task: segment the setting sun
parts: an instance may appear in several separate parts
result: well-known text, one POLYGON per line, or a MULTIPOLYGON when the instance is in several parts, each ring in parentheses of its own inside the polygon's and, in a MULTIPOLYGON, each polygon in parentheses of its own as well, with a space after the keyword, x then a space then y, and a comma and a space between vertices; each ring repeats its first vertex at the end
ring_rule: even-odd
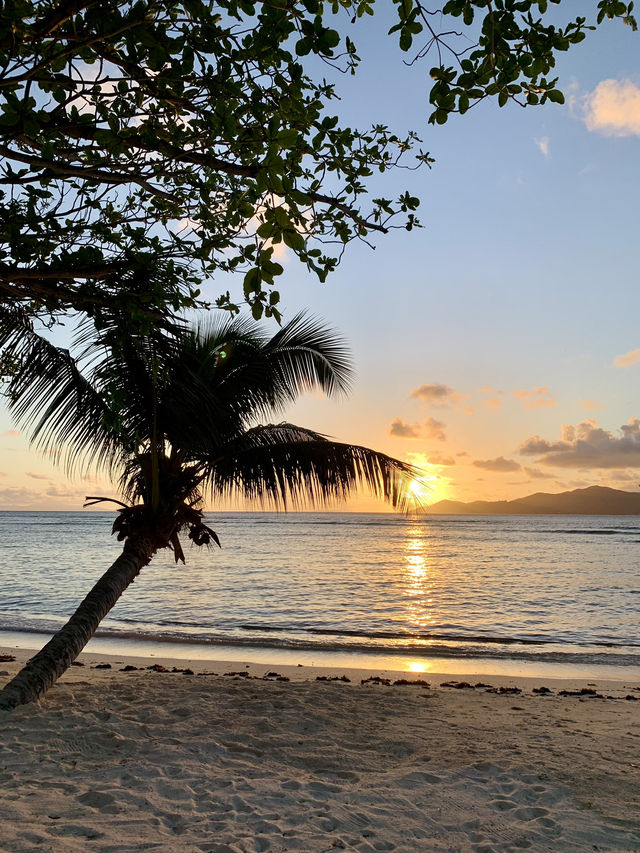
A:
POLYGON ((411 482, 410 489, 417 506, 427 506, 447 497, 448 489, 450 482, 449 478, 442 477, 426 459, 423 454, 412 454, 411 462, 419 471, 418 476, 411 482))

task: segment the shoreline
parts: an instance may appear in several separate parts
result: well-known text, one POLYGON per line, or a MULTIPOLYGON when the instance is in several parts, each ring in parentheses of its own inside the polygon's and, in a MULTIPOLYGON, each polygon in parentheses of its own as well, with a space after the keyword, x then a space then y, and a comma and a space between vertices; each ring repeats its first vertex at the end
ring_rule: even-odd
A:
MULTIPOLYGON (((267 673, 277 670, 277 674, 293 682, 315 682, 318 678, 332 680, 346 679, 353 684, 375 679, 386 679, 391 682, 401 680, 417 682, 427 681, 436 689, 445 681, 468 683, 473 687, 477 682, 484 683, 489 679, 496 688, 518 687, 527 693, 540 686, 551 685, 554 691, 593 688, 598 692, 606 691, 618 698, 635 692, 640 703, 640 675, 630 673, 625 677, 612 677, 590 673, 557 674, 516 672, 489 672, 481 667, 473 668, 474 660, 465 661, 462 669, 447 666, 448 660, 431 661, 431 668, 422 667, 410 669, 399 666, 357 666, 353 661, 344 665, 332 661, 284 662, 268 657, 256 660, 249 654, 242 656, 218 656, 207 658, 173 656, 169 654, 144 654, 87 648, 78 656, 77 662, 63 674, 60 681, 71 683, 85 681, 87 671, 98 677, 109 678, 129 667, 128 672, 145 672, 155 667, 179 673, 189 669, 196 675, 210 675, 223 678, 230 673, 245 673, 253 680, 263 679, 267 673)), ((7 680, 6 672, 12 676, 40 647, 18 647, 4 644, 0 639, 0 657, 15 657, 14 661, 0 662, 0 684, 7 680)))
MULTIPOLYGON (((602 681, 640 681, 640 667, 607 664, 552 662, 511 658, 492 658, 412 654, 341 651, 317 651, 255 646, 216 645, 173 642, 158 642, 96 636, 90 641, 82 654, 141 659, 150 659, 152 663, 168 659, 172 665, 211 666, 222 661, 230 665, 247 664, 257 667, 284 667, 296 669, 300 666, 324 671, 338 669, 377 673, 388 672, 421 675, 475 676, 509 678, 553 679, 575 682, 579 680, 602 681)), ((53 634, 4 631, 0 629, 0 647, 5 653, 26 651, 37 652, 53 634)))

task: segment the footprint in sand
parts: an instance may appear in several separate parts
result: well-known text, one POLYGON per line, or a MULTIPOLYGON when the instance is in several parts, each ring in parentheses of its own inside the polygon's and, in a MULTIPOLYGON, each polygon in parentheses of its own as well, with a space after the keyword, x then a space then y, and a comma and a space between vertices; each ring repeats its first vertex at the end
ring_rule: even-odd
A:
POLYGON ((98 832, 93 828, 78 824, 66 823, 64 824, 56 824, 50 827, 46 830, 49 835, 56 837, 71 837, 84 838, 88 840, 92 840, 104 837, 104 833, 98 832))
POLYGON ((503 799, 496 799, 491 801, 490 805, 499 811, 508 811, 513 809, 517 807, 517 804, 509 800, 503 799))
POLYGON ((529 821, 541 818, 546 818, 550 811, 542 807, 530 806, 528 807, 520 807, 514 812, 514 816, 523 821, 529 821))
POLYGON ((422 783, 431 784, 437 784, 442 783, 442 778, 436 774, 417 771, 407 774, 397 781, 398 785, 404 788, 413 788, 422 783))
POLYGON ((104 812, 112 812, 117 811, 116 801, 113 795, 93 790, 89 790, 83 794, 78 796, 77 800, 83 804, 104 812))

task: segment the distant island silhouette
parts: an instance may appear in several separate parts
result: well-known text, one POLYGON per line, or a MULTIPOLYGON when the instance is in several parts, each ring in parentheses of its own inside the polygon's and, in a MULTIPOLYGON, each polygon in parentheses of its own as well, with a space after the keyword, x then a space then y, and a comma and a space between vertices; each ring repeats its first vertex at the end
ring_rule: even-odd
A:
POLYGON ((522 498, 506 501, 474 501, 468 503, 450 500, 442 500, 426 508, 427 513, 448 514, 573 514, 596 515, 640 515, 640 492, 629 492, 600 486, 591 487, 558 493, 536 493, 522 498))

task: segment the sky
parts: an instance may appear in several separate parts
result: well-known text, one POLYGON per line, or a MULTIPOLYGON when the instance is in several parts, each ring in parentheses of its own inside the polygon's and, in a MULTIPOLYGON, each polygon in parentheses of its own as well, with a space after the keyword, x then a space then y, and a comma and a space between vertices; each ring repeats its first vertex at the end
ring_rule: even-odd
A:
MULTIPOLYGON (((386 32, 384 13, 357 25, 351 34, 363 61, 357 75, 337 80, 342 99, 337 108, 344 122, 361 128, 381 122, 401 132, 415 129, 436 161, 431 170, 390 174, 374 188, 390 198, 407 189, 420 198, 420 231, 396 231, 377 240, 375 251, 363 244, 349 246, 337 271, 322 285, 286 254, 280 291, 286 320, 303 308, 324 319, 350 342, 356 377, 349 398, 334 400, 308 394, 285 414, 286 419, 348 442, 368 446, 416 464, 424 473, 423 502, 515 499, 534 492, 556 492, 598 484, 636 491, 640 486, 640 289, 637 285, 640 249, 640 34, 611 21, 564 55, 557 67, 567 104, 524 109, 485 103, 437 128, 429 125, 427 65, 408 67, 386 32)), ((85 494, 116 494, 112 486, 98 479, 68 482, 60 471, 30 448, 0 404, 0 509, 80 509, 85 494)), ((349 503, 348 509, 384 511, 385 506, 363 497, 349 503)), ((212 296, 238 285, 220 277, 210 285, 212 296)))

